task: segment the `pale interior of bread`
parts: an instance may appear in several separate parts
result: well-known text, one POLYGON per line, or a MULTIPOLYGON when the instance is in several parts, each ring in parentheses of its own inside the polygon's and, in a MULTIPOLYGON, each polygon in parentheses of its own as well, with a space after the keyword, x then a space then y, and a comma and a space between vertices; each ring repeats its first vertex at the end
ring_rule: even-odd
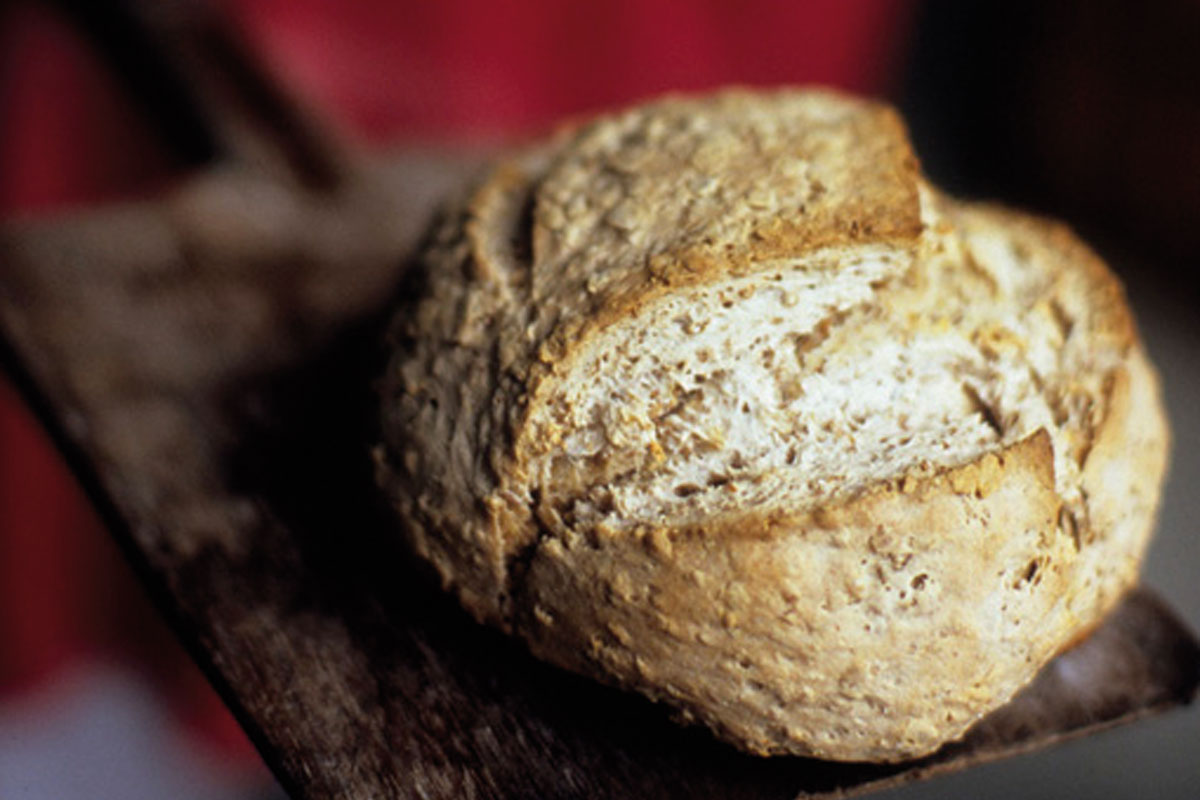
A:
POLYGON ((623 529, 641 523, 697 521, 745 506, 802 510, 887 480, 965 463, 1045 428, 1054 439, 1056 490, 1067 503, 1077 498, 1083 435, 1098 412, 1099 386, 1081 386, 1078 381, 1104 374, 1076 324, 1087 310, 1071 300, 1085 293, 1066 283, 1080 279, 1045 266, 995 225, 961 233, 942 219, 938 199, 926 189, 922 199, 926 228, 917 254, 884 245, 834 248, 755 265, 744 275, 670 294, 594 336, 540 412, 569 432, 559 446, 545 453, 534 471, 546 486, 575 487, 554 503, 569 523, 623 529))

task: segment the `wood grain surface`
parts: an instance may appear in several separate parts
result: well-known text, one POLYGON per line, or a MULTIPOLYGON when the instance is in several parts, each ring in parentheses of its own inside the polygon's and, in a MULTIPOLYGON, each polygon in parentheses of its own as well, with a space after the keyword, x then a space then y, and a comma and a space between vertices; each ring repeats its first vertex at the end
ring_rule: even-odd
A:
POLYGON ((1029 750, 1191 700, 1200 681, 1200 646, 1151 594, 1138 590, 1092 637, 1051 664, 1033 685, 954 744, 928 759, 901 765, 835 764, 796 758, 761 759, 741 754, 699 730, 676 726, 658 706, 537 663, 512 641, 472 623, 393 542, 392 520, 374 492, 368 450, 375 438, 373 378, 381 367, 380 328, 409 251, 437 202, 475 167, 429 150, 350 166, 336 187, 303 188, 259 170, 212 168, 157 202, 104 209, 70 219, 6 225, 0 232, 0 318, 5 358, 176 630, 231 706, 285 787, 296 798, 776 798, 831 796, 890 785, 1029 750))

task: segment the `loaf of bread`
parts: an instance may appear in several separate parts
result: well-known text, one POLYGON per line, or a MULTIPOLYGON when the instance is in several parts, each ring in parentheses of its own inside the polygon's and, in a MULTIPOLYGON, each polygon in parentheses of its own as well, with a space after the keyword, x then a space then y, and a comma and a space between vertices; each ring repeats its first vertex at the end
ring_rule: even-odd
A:
POLYGON ((748 752, 890 762, 928 754, 1013 697, 1053 656, 1087 634, 1137 578, 1164 472, 1167 437, 1155 373, 1146 359, 1119 284, 1097 257, 1062 226, 1006 210, 950 200, 924 181, 897 114, 884 106, 827 92, 733 90, 706 97, 668 98, 578 126, 501 163, 432 230, 390 334, 393 354, 382 383, 383 442, 376 453, 379 480, 398 512, 398 529, 475 617, 519 636, 542 659, 661 700, 748 752))

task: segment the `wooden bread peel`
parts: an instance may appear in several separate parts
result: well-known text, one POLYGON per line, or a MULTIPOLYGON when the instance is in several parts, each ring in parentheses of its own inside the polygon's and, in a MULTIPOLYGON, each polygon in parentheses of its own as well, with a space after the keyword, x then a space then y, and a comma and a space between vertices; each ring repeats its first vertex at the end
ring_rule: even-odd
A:
POLYGON ((372 380, 381 367, 380 329, 410 250, 440 198, 461 184, 478 160, 430 151, 367 157, 338 144, 267 79, 243 46, 197 3, 59 1, 126 75, 141 74, 147 61, 167 85, 129 83, 155 111, 171 145, 204 168, 155 202, 128 204, 45 222, 13 222, 0 229, 0 320, 5 360, 157 600, 288 791, 297 798, 468 797, 825 797, 892 785, 1042 747, 1190 701, 1200 681, 1200 644, 1151 593, 1134 591, 1094 635, 1053 662, 1020 696, 935 756, 901 765, 838 764, 793 758, 758 759, 718 743, 704 730, 678 727, 650 703, 542 665, 501 635, 473 624, 392 541, 390 520, 374 489, 368 452, 375 438, 372 380))

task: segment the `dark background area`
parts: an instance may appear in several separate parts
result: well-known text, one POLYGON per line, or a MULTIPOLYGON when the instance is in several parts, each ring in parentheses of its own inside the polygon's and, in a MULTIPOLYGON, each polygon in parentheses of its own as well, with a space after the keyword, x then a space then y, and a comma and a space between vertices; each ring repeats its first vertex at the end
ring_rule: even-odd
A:
MULTIPOLYGON (((1137 268, 1163 272, 1191 292, 1197 288, 1193 259, 1200 245, 1200 53, 1200 4, 1189 0, 1157 0, 1141 3, 1070 0, 955 3, 951 0, 929 0, 917 6, 904 75, 896 97, 930 178, 951 192, 968 197, 994 199, 1067 219, 1097 244, 1135 251, 1145 259, 1137 268)), ((1118 260, 1114 266, 1125 272, 1135 268, 1118 260)))

